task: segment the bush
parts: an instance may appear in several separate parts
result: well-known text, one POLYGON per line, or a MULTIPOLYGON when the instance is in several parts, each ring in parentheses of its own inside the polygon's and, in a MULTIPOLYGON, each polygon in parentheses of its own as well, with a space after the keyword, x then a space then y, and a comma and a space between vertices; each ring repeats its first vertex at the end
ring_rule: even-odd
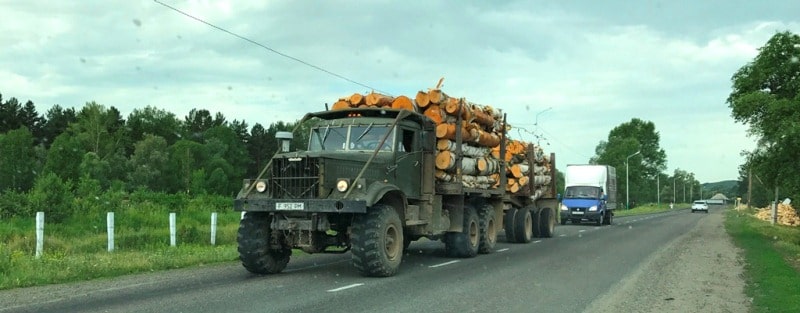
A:
POLYGON ((51 222, 59 223, 69 217, 74 213, 73 206, 74 197, 71 190, 71 183, 62 181, 55 173, 48 173, 36 179, 34 187, 28 195, 28 199, 30 203, 31 211, 38 211, 45 212, 46 219, 51 222))
POLYGON ((12 190, 7 190, 0 193, 0 218, 7 219, 16 216, 30 216, 32 212, 29 206, 26 194, 12 190))

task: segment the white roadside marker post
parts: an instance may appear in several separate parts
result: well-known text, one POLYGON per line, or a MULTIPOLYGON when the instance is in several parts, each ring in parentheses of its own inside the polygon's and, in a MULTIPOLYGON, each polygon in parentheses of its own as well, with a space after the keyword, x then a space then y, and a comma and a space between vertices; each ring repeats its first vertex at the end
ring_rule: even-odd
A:
POLYGON ((176 245, 176 213, 173 212, 169 214, 170 234, 170 245, 173 247, 177 246, 176 245))
POLYGON ((44 233, 44 228, 45 216, 44 212, 36 212, 36 239, 35 258, 40 259, 43 253, 44 233))
POLYGON ((114 240, 114 223, 115 225, 114 218, 114 212, 107 212, 107 226, 108 244, 107 248, 108 252, 113 252, 115 247, 114 240))

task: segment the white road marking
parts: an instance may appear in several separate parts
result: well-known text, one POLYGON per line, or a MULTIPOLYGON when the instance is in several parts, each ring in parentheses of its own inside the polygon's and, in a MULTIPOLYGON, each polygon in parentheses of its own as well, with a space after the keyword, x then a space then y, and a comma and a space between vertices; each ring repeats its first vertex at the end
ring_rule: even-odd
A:
POLYGON ((352 288, 364 285, 363 283, 355 283, 357 284, 353 284, 345 286, 338 288, 327 290, 327 292, 336 292, 352 288))
POLYGON ((568 235, 564 234, 560 234, 562 235, 559 235, 559 237, 565 237, 568 235))
POLYGON ((459 260, 455 260, 451 261, 435 265, 432 265, 428 267, 430 268, 434 268, 448 265, 460 262, 459 260))
POLYGON ((537 240, 532 243, 539 243, 543 240, 537 240))
POLYGON ((583 229, 581 230, 578 231, 580 232, 584 232, 587 230, 583 229))
POLYGON ((505 248, 497 250, 497 252, 503 252, 509 250, 509 248, 505 248))

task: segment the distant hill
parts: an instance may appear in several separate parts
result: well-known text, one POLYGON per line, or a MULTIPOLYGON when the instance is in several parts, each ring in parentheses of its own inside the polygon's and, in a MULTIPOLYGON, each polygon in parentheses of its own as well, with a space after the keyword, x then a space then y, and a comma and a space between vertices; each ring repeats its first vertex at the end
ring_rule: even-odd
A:
POLYGON ((703 183, 702 185, 704 192, 712 192, 714 193, 719 192, 724 194, 729 197, 734 196, 734 191, 738 185, 738 181, 734 180, 727 180, 723 181, 710 183, 703 183))

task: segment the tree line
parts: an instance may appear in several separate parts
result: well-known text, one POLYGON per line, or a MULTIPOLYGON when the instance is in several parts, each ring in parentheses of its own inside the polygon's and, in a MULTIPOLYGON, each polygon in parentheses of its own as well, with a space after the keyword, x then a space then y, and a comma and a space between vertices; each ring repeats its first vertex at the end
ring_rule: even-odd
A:
POLYGON ((776 197, 780 199, 786 197, 797 200, 800 195, 800 167, 797 166, 800 159, 800 36, 788 31, 775 33, 760 49, 757 56, 738 70, 732 77, 732 91, 727 100, 734 119, 738 122, 748 125, 750 134, 758 139, 758 145, 753 151, 742 151, 747 161, 739 167, 740 181, 738 191, 746 201, 760 207, 764 206, 776 197))
MULTIPOLYGON (((29 100, 23 104, 15 98, 4 99, 0 93, 0 182, 0 214, 11 215, 21 195, 32 193, 38 184, 75 193, 81 188, 96 189, 98 193, 110 190, 123 192, 146 191, 166 193, 211 194, 232 197, 240 189, 242 177, 255 177, 278 148, 275 132, 294 130, 296 123, 276 122, 266 126, 256 122, 251 128, 246 121, 229 120, 221 113, 214 114, 204 109, 192 109, 181 119, 171 112, 151 106, 133 110, 125 119, 117 108, 90 101, 78 110, 55 105, 43 114, 38 113, 33 102, 29 100)), ((304 124, 294 135, 293 147, 306 147, 308 132, 304 124)))

